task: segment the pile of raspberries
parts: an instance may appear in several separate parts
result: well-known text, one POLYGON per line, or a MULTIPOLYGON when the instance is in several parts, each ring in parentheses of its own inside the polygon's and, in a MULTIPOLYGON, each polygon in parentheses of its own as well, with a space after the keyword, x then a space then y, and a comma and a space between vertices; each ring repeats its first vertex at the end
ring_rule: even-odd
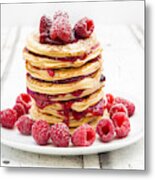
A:
POLYGON ((76 40, 80 39, 84 39, 90 37, 90 36, 94 30, 94 24, 93 20, 86 17, 85 17, 80 20, 75 24, 74 28, 72 28, 70 23, 68 13, 59 11, 54 14, 53 19, 50 18, 46 16, 45 15, 41 17, 40 22, 39 30, 40 34, 40 43, 62 44, 65 44, 73 42, 76 40))

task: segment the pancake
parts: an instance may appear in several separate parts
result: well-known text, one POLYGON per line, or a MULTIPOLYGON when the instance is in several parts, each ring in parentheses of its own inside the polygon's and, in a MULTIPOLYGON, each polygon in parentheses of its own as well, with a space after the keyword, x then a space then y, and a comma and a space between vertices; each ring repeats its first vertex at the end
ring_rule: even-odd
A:
POLYGON ((101 70, 99 70, 91 77, 87 77, 79 81, 71 83, 61 84, 55 84, 47 82, 43 82, 39 80, 35 79, 30 76, 27 76, 27 87, 31 90, 40 93, 44 93, 50 95, 66 94, 69 93, 79 90, 84 90, 93 89, 97 87, 100 87, 101 84, 105 82, 100 82, 101 72, 101 70))
POLYGON ((35 78, 43 80, 50 81, 62 80, 75 77, 86 76, 95 72, 102 66, 102 60, 100 56, 97 61, 91 61, 80 67, 76 68, 71 68, 55 69, 56 70, 50 69, 36 68, 36 67, 31 65, 31 63, 27 61, 26 64, 26 69, 29 74, 35 78), (52 70, 54 73, 53 77, 52 75, 51 77, 49 73, 48 74, 48 70, 52 70))
POLYGON ((83 99, 83 101, 75 102, 72 104, 72 109, 78 112, 81 112, 85 110, 89 107, 92 106, 98 102, 103 98, 104 98, 104 93, 101 87, 98 91, 97 89, 97 91, 86 98, 83 99))
POLYGON ((28 50, 39 55, 45 55, 51 57, 67 57, 82 56, 86 54, 86 53, 88 54, 93 51, 94 47, 96 47, 98 44, 100 48, 100 46, 98 41, 96 38, 95 34, 93 33, 89 38, 85 39, 79 39, 77 42, 71 43, 64 45, 57 45, 45 44, 41 44, 39 41, 39 33, 35 32, 36 33, 33 33, 27 38, 26 47, 28 50))
MULTIPOLYGON (((100 82, 98 85, 93 88, 84 90, 73 91, 75 92, 65 94, 51 95, 46 94, 42 93, 39 93, 31 90, 27 88, 27 93, 33 97, 35 96, 36 97, 34 98, 39 100, 41 95, 42 96, 48 96, 48 99, 51 101, 66 101, 80 99, 86 96, 90 95, 94 93, 99 89, 103 87, 104 87, 105 82, 100 82)), ((44 102, 46 101, 44 100, 40 100, 44 102)))
POLYGON ((90 60, 94 59, 100 55, 101 55, 102 51, 102 49, 97 49, 95 50, 87 56, 82 60, 78 59, 75 61, 74 62, 70 61, 63 61, 57 60, 47 57, 43 57, 36 55, 30 53, 25 51, 24 49, 23 54, 24 59, 30 62, 31 64, 32 65, 39 68, 48 68, 57 69, 64 68, 75 67, 79 67, 83 65, 89 61, 92 61, 90 60))
MULTIPOLYGON (((62 122, 64 122, 64 119, 63 118, 59 118, 55 116, 49 114, 41 113, 36 106, 32 106, 32 108, 30 110, 30 115, 34 121, 39 120, 44 120, 50 124, 54 124, 62 122)), ((93 116, 87 116, 89 117, 84 117, 80 120, 77 120, 79 121, 73 119, 69 121, 69 127, 77 127, 83 124, 88 123, 99 118, 102 118, 99 116, 100 117, 93 116)))

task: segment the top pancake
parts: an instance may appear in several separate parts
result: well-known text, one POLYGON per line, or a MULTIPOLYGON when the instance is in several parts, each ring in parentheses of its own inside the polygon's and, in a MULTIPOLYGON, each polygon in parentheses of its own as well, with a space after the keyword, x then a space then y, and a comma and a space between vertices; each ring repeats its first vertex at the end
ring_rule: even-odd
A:
POLYGON ((51 57, 66 57, 81 56, 86 53, 89 53, 93 47, 100 43, 96 40, 96 38, 95 34, 92 34, 89 38, 85 39, 81 39, 76 42, 64 45, 59 45, 41 44, 39 41, 39 34, 37 33, 32 33, 28 38, 26 44, 27 49, 37 54, 41 55, 45 55, 51 57))

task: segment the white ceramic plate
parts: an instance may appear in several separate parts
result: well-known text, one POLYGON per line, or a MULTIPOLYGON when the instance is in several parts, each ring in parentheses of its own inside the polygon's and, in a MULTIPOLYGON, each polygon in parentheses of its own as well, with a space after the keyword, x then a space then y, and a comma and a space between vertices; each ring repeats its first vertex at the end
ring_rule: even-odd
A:
POLYGON ((1 142, 6 145, 15 148, 26 151, 43 154, 56 155, 80 155, 98 153, 110 151, 125 147, 126 146, 130 145, 136 142, 143 136, 144 132, 144 110, 143 103, 141 103, 134 98, 130 96, 130 98, 126 96, 123 96, 124 93, 119 93, 122 97, 126 97, 135 102, 136 107, 136 111, 134 117, 130 118, 131 126, 131 131, 127 138, 121 139, 115 139, 112 141, 108 143, 102 143, 97 136, 96 140, 92 146, 88 147, 74 147, 70 145, 70 147, 65 148, 55 147, 50 144, 46 146, 40 146, 36 144, 31 136, 25 136, 20 134, 16 129, 12 130, 4 129, 6 128, 1 128, 1 142))

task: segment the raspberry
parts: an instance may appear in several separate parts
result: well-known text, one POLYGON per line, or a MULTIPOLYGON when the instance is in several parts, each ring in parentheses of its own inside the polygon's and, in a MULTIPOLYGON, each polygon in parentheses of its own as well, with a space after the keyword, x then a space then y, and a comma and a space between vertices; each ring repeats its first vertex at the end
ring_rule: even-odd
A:
POLYGON ((16 124, 15 124, 21 134, 26 135, 31 135, 32 126, 33 124, 33 120, 28 117, 29 116, 24 115, 22 116, 17 120, 16 124))
POLYGON ((1 118, 3 113, 4 112, 0 111, 0 125, 1 123, 1 118))
POLYGON ((113 103, 115 99, 113 95, 109 93, 107 94, 106 95, 106 96, 108 103, 114 104, 113 103))
POLYGON ((59 123, 54 125, 51 127, 51 136, 50 136, 52 140, 53 144, 54 145, 58 147, 68 147, 69 145, 70 138, 70 134, 69 129, 67 125, 63 123, 59 123))
POLYGON ((3 111, 0 111, 0 124, 2 123, 2 119, 1 121, 3 115, 3 111))
POLYGON ((111 141, 114 137, 115 129, 113 124, 111 120, 109 119, 102 119, 102 121, 101 119, 97 125, 96 131, 98 134, 102 142, 107 142, 111 141))
POLYGON ((1 112, 1 120, 2 126, 9 129, 13 129, 14 125, 17 120, 17 112, 15 110, 11 109, 7 109, 2 111, 1 112))
POLYGON ((114 114, 117 112, 122 112, 126 113, 127 116, 128 114, 126 107, 122 104, 120 102, 119 104, 115 104, 111 106, 109 113, 111 118, 113 115, 114 114))
POLYGON ((40 20, 40 25, 39 29, 40 33, 40 43, 45 43, 46 36, 47 37, 48 37, 50 26, 51 28, 52 23, 50 19, 45 16, 42 16, 40 20))
POLYGON ((72 32, 71 25, 70 25, 68 17, 67 17, 63 15, 59 14, 60 15, 56 17, 53 21, 52 26, 50 30, 50 38, 53 40, 60 40, 66 43, 67 43, 71 42, 72 36, 72 32))
POLYGON ((89 19, 86 17, 83 18, 75 24, 74 30, 77 37, 82 38, 86 38, 90 37, 90 36, 94 30, 94 24, 93 20, 89 19))
POLYGON ((74 146, 89 146, 93 144, 94 142, 96 137, 94 136, 96 135, 94 130, 90 125, 86 124, 85 124, 81 126, 76 129, 75 130, 73 133, 71 140, 74 146))
POLYGON ((107 101, 107 105, 106 106, 108 111, 108 113, 111 107, 114 102, 114 96, 111 94, 106 94, 107 101))
POLYGON ((130 124, 129 119, 126 114, 127 113, 122 112, 119 112, 115 113, 112 117, 113 123, 114 121, 115 130, 117 137, 120 138, 126 137, 129 133, 130 131, 130 124))
POLYGON ((128 116, 130 117, 134 114, 135 110, 135 105, 131 102, 125 99, 120 97, 116 97, 115 99, 115 103, 121 103, 126 107, 128 112, 128 116))
POLYGON ((26 113, 28 113, 28 111, 31 107, 31 97, 27 94, 23 93, 19 95, 16 100, 16 103, 21 103, 25 108, 26 113))
POLYGON ((50 69, 46 70, 48 71, 49 76, 53 77, 55 74, 54 70, 50 69))
POLYGON ((17 118, 18 118, 23 115, 26 114, 25 107, 22 105, 24 104, 18 103, 17 102, 13 108, 17 113, 17 118))
POLYGON ((40 120, 36 121, 32 126, 32 135, 37 144, 42 145, 46 145, 48 142, 50 135, 50 127, 49 125, 46 121, 40 120))
POLYGON ((58 17, 62 17, 70 19, 69 18, 69 16, 67 12, 58 11, 56 12, 55 13, 53 17, 54 20, 58 18, 58 17))

